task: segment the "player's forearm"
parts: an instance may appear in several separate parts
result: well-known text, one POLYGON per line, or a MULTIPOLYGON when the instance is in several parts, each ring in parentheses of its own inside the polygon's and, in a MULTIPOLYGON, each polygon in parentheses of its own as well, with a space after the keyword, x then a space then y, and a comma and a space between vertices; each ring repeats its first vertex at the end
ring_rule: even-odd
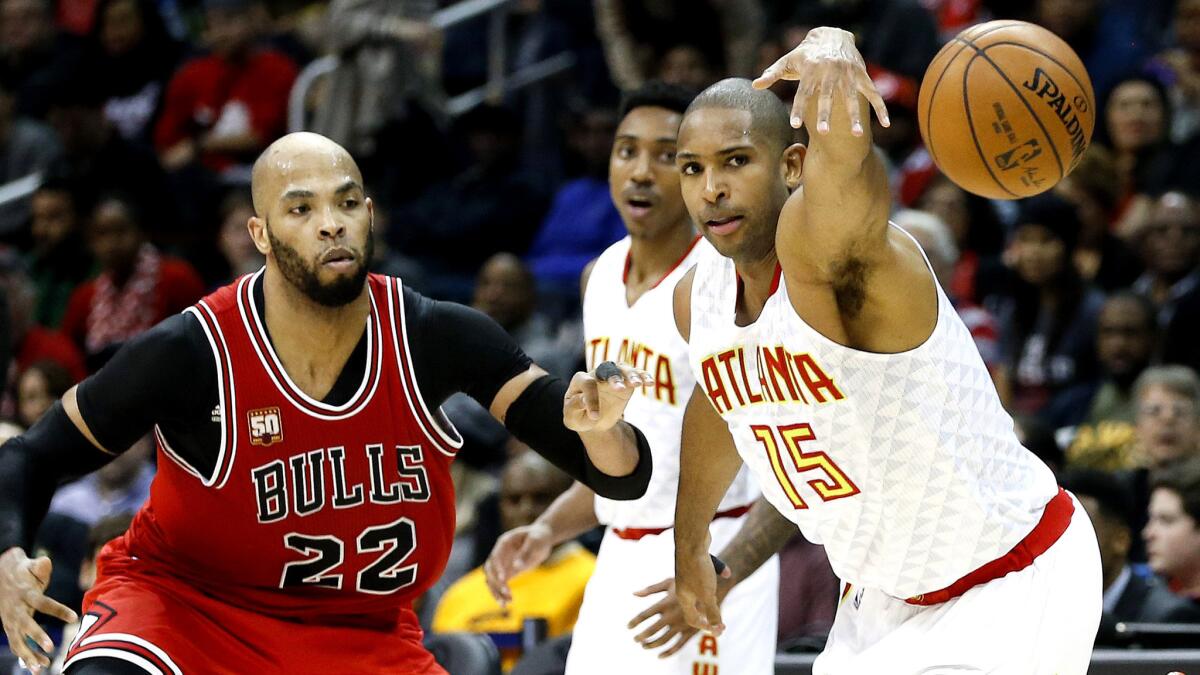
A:
POLYGON ((620 422, 609 429, 602 431, 578 432, 592 465, 604 474, 615 477, 622 477, 631 474, 637 467, 639 458, 636 435, 633 427, 626 423, 620 422))
POLYGON ((677 554, 692 556, 708 545, 707 531, 721 500, 741 468, 741 461, 722 421, 699 394, 694 393, 685 412, 680 455, 680 477, 677 495, 675 521, 675 538, 677 554))
POLYGON ((54 492, 62 481, 88 473, 106 464, 109 458, 91 444, 79 431, 64 412, 61 403, 56 403, 31 429, 21 436, 11 439, 0 446, 0 552, 16 546, 29 550, 38 527, 45 515, 54 492))
POLYGON ((594 503, 595 493, 582 483, 575 482, 569 489, 559 496, 535 522, 546 527, 550 533, 552 543, 556 545, 574 538, 598 525, 599 521, 595 514, 594 503))
POLYGON ((796 526, 784 517, 764 498, 760 497, 754 504, 742 526, 735 536, 718 555, 731 571, 730 586, 735 585, 751 575, 777 552, 783 548, 796 533, 796 526))

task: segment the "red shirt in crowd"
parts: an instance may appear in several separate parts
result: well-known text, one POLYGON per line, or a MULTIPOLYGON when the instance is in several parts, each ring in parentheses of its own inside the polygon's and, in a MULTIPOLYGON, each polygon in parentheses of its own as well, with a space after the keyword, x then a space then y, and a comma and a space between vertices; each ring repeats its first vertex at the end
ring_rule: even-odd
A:
MULTIPOLYGON (((155 144, 160 154, 187 138, 195 138, 215 127, 236 131, 250 131, 265 144, 286 132, 287 103, 290 91, 297 74, 297 66, 280 51, 265 48, 252 51, 244 61, 235 63, 216 55, 200 56, 185 63, 170 81, 154 136, 155 144)), ((221 153, 200 153, 201 163, 218 172, 245 159, 221 153)))
POLYGON ((35 325, 30 328, 17 347, 15 359, 17 373, 22 373, 34 363, 44 360, 53 361, 67 370, 76 382, 81 381, 87 374, 84 359, 78 347, 63 333, 39 325, 35 325))

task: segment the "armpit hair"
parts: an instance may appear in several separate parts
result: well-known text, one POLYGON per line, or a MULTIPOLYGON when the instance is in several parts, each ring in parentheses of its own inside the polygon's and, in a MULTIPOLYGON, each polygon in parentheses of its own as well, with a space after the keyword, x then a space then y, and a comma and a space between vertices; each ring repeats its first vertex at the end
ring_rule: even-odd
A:
POLYGON ((861 258, 851 256, 834 263, 830 270, 832 278, 835 297, 836 302, 841 313, 848 318, 854 318, 861 312, 865 304, 867 279, 870 266, 861 258))

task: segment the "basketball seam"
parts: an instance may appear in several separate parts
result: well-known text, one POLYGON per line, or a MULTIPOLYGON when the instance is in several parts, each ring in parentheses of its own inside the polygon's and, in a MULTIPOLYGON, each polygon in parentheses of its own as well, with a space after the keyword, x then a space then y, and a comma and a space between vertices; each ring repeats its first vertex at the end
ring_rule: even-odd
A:
MULTIPOLYGON (((932 109, 936 94, 944 77, 950 66, 966 49, 963 45, 949 60, 938 77, 929 96, 929 103, 925 117, 927 124, 928 132, 926 140, 926 146, 932 160, 937 166, 937 160, 933 145, 932 138, 934 126, 932 122, 932 109)), ((1018 21, 1013 21, 1002 25, 994 26, 982 32, 977 36, 972 36, 972 40, 981 37, 995 31, 1023 23, 1018 21)), ((955 40, 967 46, 975 47, 971 41, 956 37, 955 40)), ((968 32, 975 29, 971 28, 964 32, 968 32)))
POLYGON ((990 164, 983 152, 976 134, 969 101, 969 90, 967 81, 969 77, 969 70, 974 61, 980 57, 979 50, 973 44, 967 43, 978 52, 968 61, 963 70, 962 96, 965 116, 970 130, 970 135, 978 156, 989 175, 997 186, 1006 193, 1018 198, 1021 196, 1010 190, 1001 182, 992 169, 990 164))
MULTIPOLYGON (((1018 99, 1030 114, 1034 122, 1040 129, 1056 161, 1060 174, 1059 180, 1067 174, 1057 148, 1045 126, 1032 107, 1020 93, 1016 86, 1012 84, 1007 75, 986 53, 985 49, 981 49, 972 43, 969 43, 972 48, 976 50, 976 56, 984 59, 1013 91, 1018 99)), ((974 134, 973 124, 971 133, 974 134)), ((971 117, 968 111, 968 120, 971 117)))

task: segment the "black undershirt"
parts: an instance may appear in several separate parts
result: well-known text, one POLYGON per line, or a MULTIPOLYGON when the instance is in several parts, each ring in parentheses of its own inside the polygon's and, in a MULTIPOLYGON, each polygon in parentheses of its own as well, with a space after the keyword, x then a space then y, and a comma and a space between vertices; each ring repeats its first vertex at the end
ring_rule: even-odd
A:
MULTIPOLYGON (((108 450, 122 452, 157 424, 174 450, 203 476, 212 474, 220 444, 221 426, 212 413, 218 404, 216 364, 203 330, 197 318, 183 313, 167 319, 126 344, 103 369, 82 383, 76 393, 80 412, 96 439, 108 450)), ((503 385, 532 364, 513 339, 487 316, 466 306, 429 299, 406 288, 402 288, 409 347, 420 395, 432 410, 455 392, 465 392, 487 408, 503 385)), ((366 329, 323 402, 334 406, 346 403, 357 391, 366 368, 366 329)), ((260 276, 253 289, 264 327, 266 309, 260 276)))

